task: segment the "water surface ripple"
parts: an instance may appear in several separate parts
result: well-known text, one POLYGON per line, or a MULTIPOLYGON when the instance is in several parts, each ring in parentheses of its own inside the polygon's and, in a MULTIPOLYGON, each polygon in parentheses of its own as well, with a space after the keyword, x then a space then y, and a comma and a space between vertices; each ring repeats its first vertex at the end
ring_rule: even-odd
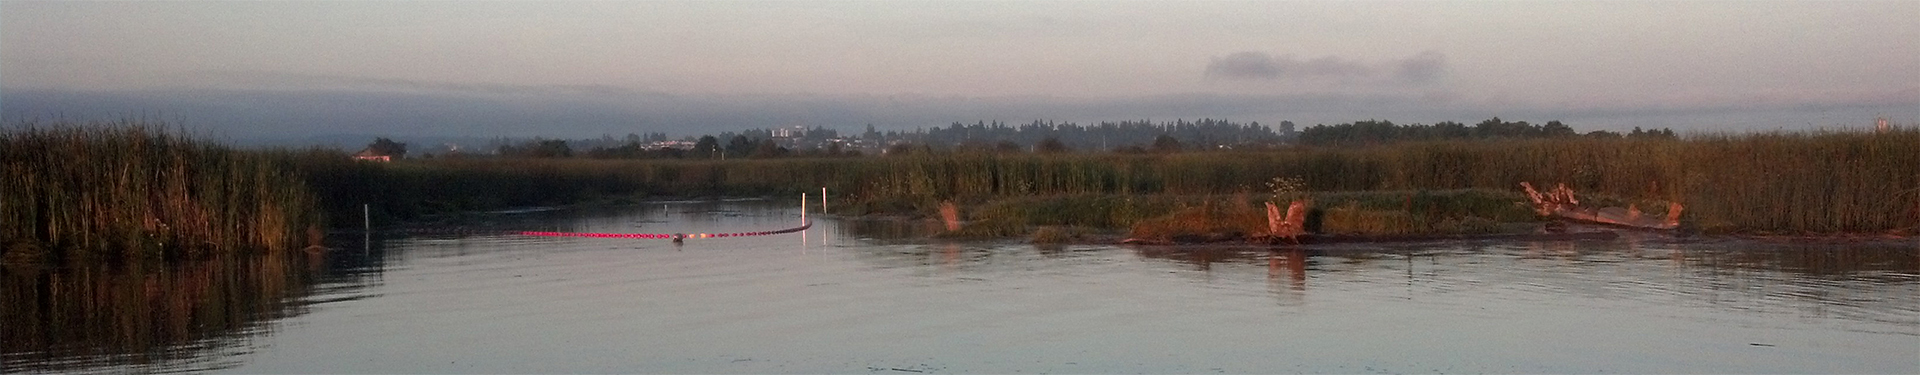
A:
MULTIPOLYGON (((678 245, 662 240, 392 234, 322 255, 201 264, 146 277, 110 271, 6 271, 5 364, 6 373, 143 372, 336 373, 1393 373, 1920 373, 1920 252, 1914 245, 1780 245, 1633 234, 1608 242, 1468 242, 1263 249, 1029 245, 1010 241, 952 242, 924 239, 920 223, 828 220, 801 234, 697 240, 678 245)), ((786 228, 798 223, 797 209, 756 202, 677 202, 616 209, 525 212, 524 224, 573 232, 735 232, 786 228)))

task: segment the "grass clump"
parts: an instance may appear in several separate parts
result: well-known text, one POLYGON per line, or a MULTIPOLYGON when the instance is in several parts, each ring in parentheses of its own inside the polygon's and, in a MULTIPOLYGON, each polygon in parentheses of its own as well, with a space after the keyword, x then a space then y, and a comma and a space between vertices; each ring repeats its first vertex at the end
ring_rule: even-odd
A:
POLYGON ((1401 235, 1422 232, 1416 225, 1411 214, 1404 211, 1381 210, 1360 208, 1357 203, 1350 202, 1345 205, 1325 210, 1319 231, 1323 233, 1347 235, 1401 235))
POLYGON ((1314 194, 1315 201, 1326 207, 1313 209, 1319 215, 1310 215, 1306 227, 1311 232, 1353 235, 1422 235, 1495 233, 1502 230, 1502 224, 1540 221, 1520 193, 1488 189, 1458 189, 1439 191, 1338 192, 1314 194))
POLYGON ((1015 238, 1024 236, 1029 233, 1031 227, 1013 221, 1001 219, 982 220, 965 222, 958 231, 940 233, 936 237, 961 239, 978 238, 1015 238))
POLYGON ((1217 241, 1238 239, 1260 234, 1264 234, 1268 231, 1265 211, 1253 209, 1245 200, 1218 202, 1209 200, 1197 206, 1178 209, 1167 215, 1144 220, 1132 225, 1128 233, 1131 238, 1161 241, 1217 241))
POLYGON ((17 244, 4 247, 7 259, 23 259, 31 254, 15 256, 13 252, 44 248, 46 260, 63 260, 194 257, 253 249, 296 248, 305 242, 304 229, 319 223, 320 214, 305 182, 289 173, 292 161, 265 153, 237 150, 168 133, 162 124, 123 121, 111 123, 58 123, 47 126, 30 123, 16 124, 0 133, 0 166, 7 178, 0 181, 0 227, 0 243, 17 244))
POLYGON ((1079 228, 1064 226, 1042 226, 1033 231, 1029 239, 1029 243, 1040 244, 1059 244, 1068 243, 1083 238, 1083 234, 1079 228))
MULTIPOLYGON (((1111 202, 1074 197, 1185 197, 1232 194, 1266 188, 1290 197, 1312 191, 1322 207, 1339 207, 1343 202, 1322 200, 1324 192, 1406 192, 1497 191, 1510 196, 1522 181, 1543 185, 1564 182, 1580 193, 1634 200, 1676 201, 1688 206, 1685 219, 1734 231, 1790 233, 1869 233, 1920 230, 1920 175, 1911 171, 1920 160, 1920 129, 1903 128, 1885 132, 1822 132, 1692 136, 1685 138, 1558 138, 1424 141, 1349 147, 1295 147, 1273 150, 1146 154, 1100 153, 1013 154, 920 152, 885 157, 716 160, 623 160, 460 158, 402 161, 315 182, 344 181, 340 195, 320 187, 322 196, 369 200, 401 217, 432 211, 557 204, 609 196, 781 196, 829 188, 837 212, 860 214, 913 212, 923 214, 944 200, 1046 202, 1055 199, 1107 207, 1053 206, 1062 214, 1024 213, 1033 225, 1091 219, 1093 227, 1119 225, 1135 213, 1114 211, 1111 202)), ((1446 196, 1467 201, 1458 204, 1415 195, 1414 208, 1405 207, 1405 197, 1378 205, 1360 201, 1360 208, 1407 210, 1416 223, 1466 222, 1456 215, 1432 214, 1452 210, 1491 212, 1476 195, 1446 196)), ((1503 214, 1480 217, 1498 222, 1521 220, 1503 214)), ((1665 209, 1657 205, 1638 205, 1648 213, 1665 209)))
POLYGON ((1124 228, 1139 220, 1162 215, 1184 205, 1198 203, 1198 201, 1188 197, 1080 194, 1033 197, 1017 197, 993 200, 970 212, 972 217, 1003 220, 1030 226, 1070 226, 1094 228, 1124 228))
MULTIPOLYGON (((1540 219, 1521 202, 1519 193, 1482 189, 1461 189, 1445 191, 1399 191, 1318 193, 1298 192, 1293 198, 1314 202, 1307 212, 1304 228, 1310 233, 1373 236, 1392 235, 1435 235, 1495 233, 1503 230, 1503 223, 1532 222, 1540 219)), ((1199 205, 1180 208, 1157 217, 1145 218, 1132 225, 1129 233, 1132 238, 1159 241, 1218 241, 1270 234, 1265 210, 1243 196, 1237 195, 1231 199, 1205 202, 1199 205)))

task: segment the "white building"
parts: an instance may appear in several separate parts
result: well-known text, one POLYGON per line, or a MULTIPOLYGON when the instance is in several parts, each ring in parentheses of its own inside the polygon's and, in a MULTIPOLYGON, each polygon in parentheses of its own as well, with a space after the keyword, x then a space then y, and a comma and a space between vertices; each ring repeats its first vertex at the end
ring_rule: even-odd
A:
POLYGON ((771 129, 771 133, 772 137, 781 138, 804 138, 809 130, 804 126, 792 126, 788 127, 771 129))

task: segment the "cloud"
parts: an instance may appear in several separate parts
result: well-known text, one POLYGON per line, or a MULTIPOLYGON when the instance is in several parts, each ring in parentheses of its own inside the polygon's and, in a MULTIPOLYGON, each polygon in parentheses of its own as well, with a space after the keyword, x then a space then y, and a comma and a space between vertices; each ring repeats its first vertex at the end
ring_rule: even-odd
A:
POLYGON ((1328 56, 1297 63, 1288 60, 1280 60, 1283 64, 1283 71, 1294 72, 1301 76, 1310 77, 1366 77, 1374 75, 1377 69, 1359 62, 1332 56, 1328 56))
POLYGON ((1271 56, 1265 53, 1248 51, 1250 52, 1239 52, 1223 57, 1213 58, 1206 68, 1206 76, 1210 78, 1239 79, 1274 79, 1280 77, 1282 70, 1279 63, 1271 56))
POLYGON ((1211 79, 1242 81, 1286 80, 1298 81, 1326 80, 1344 82, 1373 82, 1399 84, 1425 84, 1435 82, 1449 71, 1445 55, 1436 51, 1425 51, 1406 58, 1377 63, 1371 63, 1334 56, 1326 56, 1305 60, 1298 59, 1290 55, 1277 57, 1259 51, 1243 51, 1211 59, 1205 70, 1204 76, 1211 79))
POLYGON ((1395 70, 1395 79, 1401 82, 1420 84, 1430 83, 1440 78, 1447 73, 1448 67, 1445 55, 1439 52, 1429 50, 1394 62, 1395 70))
POLYGON ((524 85, 489 83, 464 83, 418 80, 293 73, 266 71, 201 71, 182 75, 191 84, 181 86, 193 88, 233 89, 304 90, 326 90, 409 93, 450 93, 484 95, 665 95, 660 93, 644 91, 609 85, 570 85, 566 84, 524 85))

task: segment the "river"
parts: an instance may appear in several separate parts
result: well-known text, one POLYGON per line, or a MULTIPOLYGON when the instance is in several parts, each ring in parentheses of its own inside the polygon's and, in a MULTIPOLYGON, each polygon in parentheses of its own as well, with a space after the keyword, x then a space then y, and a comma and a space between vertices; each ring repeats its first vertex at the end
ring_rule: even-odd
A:
MULTIPOLYGON (((1462 242, 1286 248, 1171 248, 1110 245, 1039 246, 1011 241, 928 240, 922 223, 815 217, 815 227, 801 233, 685 241, 523 236, 495 232, 393 233, 338 239, 335 251, 216 259, 164 266, 5 271, 2 362, 4 373, 1292 373, 1920 373, 1920 248, 1911 243, 1792 245, 1718 239, 1677 239, 1635 232, 1607 242, 1462 242)), ((630 207, 502 214, 490 228, 631 233, 753 232, 797 226, 798 208, 764 202, 660 202, 630 207)))

